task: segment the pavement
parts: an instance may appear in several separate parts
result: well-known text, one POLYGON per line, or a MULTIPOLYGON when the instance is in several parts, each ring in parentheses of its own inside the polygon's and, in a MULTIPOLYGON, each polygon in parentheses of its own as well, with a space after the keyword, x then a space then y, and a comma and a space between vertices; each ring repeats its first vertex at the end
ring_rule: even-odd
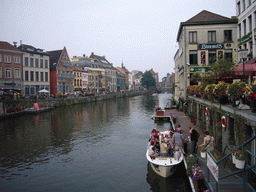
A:
MULTIPOLYGON (((210 175, 209 179, 211 182, 210 189, 214 191, 224 192, 228 192, 230 191, 235 192, 239 192, 243 191, 243 186, 241 183, 237 183, 242 181, 241 175, 237 174, 228 178, 220 179, 218 185, 216 185, 216 181, 210 172, 209 176, 210 175), (232 182, 231 184, 227 182, 232 182)), ((204 131, 203 131, 198 127, 193 124, 188 116, 182 111, 177 111, 174 109, 172 109, 173 113, 177 115, 176 121, 176 125, 180 125, 182 129, 182 133, 186 136, 189 136, 189 126, 191 126, 195 128, 200 134, 200 136, 197 144, 198 146, 202 144, 204 139, 204 131)), ((238 170, 234 165, 232 162, 231 164, 229 159, 226 164, 226 165, 225 169, 222 163, 219 166, 219 177, 223 176, 238 170)), ((206 161, 200 157, 199 151, 197 151, 197 153, 198 165, 203 169, 205 173, 207 172, 207 168, 206 161)), ((188 143, 186 158, 185 157, 186 161, 191 153, 191 143, 188 143)), ((254 191, 256 190, 253 190, 247 186, 246 189, 247 192, 254 191)), ((195 191, 193 184, 191 182, 192 191, 195 191)))

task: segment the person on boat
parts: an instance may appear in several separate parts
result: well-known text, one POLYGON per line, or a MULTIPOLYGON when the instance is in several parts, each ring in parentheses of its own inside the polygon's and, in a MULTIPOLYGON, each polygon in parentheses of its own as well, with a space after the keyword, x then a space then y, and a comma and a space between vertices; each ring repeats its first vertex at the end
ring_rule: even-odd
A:
POLYGON ((156 138, 153 134, 151 137, 151 141, 154 142, 154 146, 156 147, 159 152, 160 149, 159 140, 157 138, 157 136, 156 138))
POLYGON ((172 139, 172 135, 174 134, 170 133, 169 143, 168 143, 166 148, 168 155, 172 157, 173 155, 173 148, 174 150, 172 139))
MULTIPOLYGON (((164 138, 164 142, 167 143, 169 142, 170 138, 169 139, 168 134, 166 134, 164 138)), ((169 133, 169 135, 170 135, 170 134, 169 133)))
POLYGON ((162 139, 160 147, 160 154, 164 156, 166 156, 167 152, 168 152, 167 149, 167 144, 166 144, 164 139, 162 139))
POLYGON ((180 147, 184 155, 185 153, 183 148, 183 144, 182 135, 180 133, 175 130, 174 129, 174 133, 172 139, 172 140, 174 147, 176 146, 180 147))
POLYGON ((149 148, 148 157, 149 155, 152 159, 156 159, 154 158, 158 156, 156 152, 156 147, 153 146, 150 150, 149 148))
POLYGON ((191 146, 191 153, 190 157, 193 156, 195 156, 197 153, 196 149, 198 140, 198 133, 193 127, 189 126, 190 132, 191 146))
POLYGON ((167 133, 169 137, 170 133, 172 133, 172 129, 170 128, 168 128, 167 133))
POLYGON ((160 132, 157 130, 155 129, 157 128, 152 129, 155 130, 155 135, 159 140, 159 136, 160 132))
POLYGON ((204 147, 208 150, 212 152, 214 150, 215 146, 215 142, 214 138, 210 136, 208 131, 205 131, 205 135, 203 144, 199 145, 202 147, 204 147))
POLYGON ((178 161, 181 156, 181 151, 180 153, 179 148, 177 145, 175 148, 174 159, 178 161))
POLYGON ((151 132, 151 133, 150 137, 155 136, 156 136, 156 130, 154 128, 151 132))

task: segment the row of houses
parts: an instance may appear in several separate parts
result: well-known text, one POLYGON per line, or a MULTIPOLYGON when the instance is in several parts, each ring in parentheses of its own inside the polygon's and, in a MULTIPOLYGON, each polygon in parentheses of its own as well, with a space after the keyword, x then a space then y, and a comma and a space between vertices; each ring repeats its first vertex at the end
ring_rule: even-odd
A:
MULTIPOLYGON (((66 47, 60 50, 50 51, 45 52, 41 49, 36 48, 30 45, 21 44, 17 47, 16 41, 13 45, 7 42, 0 41, 0 89, 5 90, 11 90, 19 92, 27 96, 34 94, 38 94, 40 90, 45 89, 54 95, 61 93, 62 94, 69 93, 69 94, 80 91, 83 92, 92 92, 99 93, 107 91, 108 92, 112 92, 138 89, 142 89, 140 82, 143 72, 136 70, 129 72, 122 63, 120 67, 114 67, 113 64, 108 61, 105 56, 98 56, 93 53, 88 57, 84 55, 80 57, 75 56, 72 58, 69 57, 66 47)), ((151 71, 158 83, 158 73, 155 73, 152 68, 151 71)))
MULTIPOLYGON (((237 64, 242 64, 245 62, 256 58, 256 32, 256 0, 236 0, 236 11, 237 15, 229 18, 204 10, 199 13, 185 22, 181 22, 178 31, 177 40, 179 47, 174 57, 175 67, 175 99, 178 100, 185 101, 187 97, 186 87, 191 84, 191 78, 194 73, 200 73, 202 76, 211 71, 211 65, 219 58, 228 58, 233 60, 237 64)), ((253 77, 247 78, 249 82, 253 77)))

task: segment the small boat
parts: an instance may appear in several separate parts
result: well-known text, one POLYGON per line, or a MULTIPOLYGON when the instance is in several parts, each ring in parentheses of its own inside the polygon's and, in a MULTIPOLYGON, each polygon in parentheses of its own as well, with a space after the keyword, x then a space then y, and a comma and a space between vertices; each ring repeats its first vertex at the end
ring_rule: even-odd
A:
MULTIPOLYGON (((146 157, 152 168, 157 174, 165 178, 166 178, 172 175, 176 170, 179 164, 183 161, 184 157, 183 153, 182 152, 180 148, 179 151, 181 155, 179 159, 177 160, 176 161, 174 157, 164 156, 159 156, 154 158, 156 159, 152 159, 148 154, 149 152, 149 148, 148 150, 147 148, 146 157)), ((165 134, 165 132, 160 132, 161 134, 165 134)))

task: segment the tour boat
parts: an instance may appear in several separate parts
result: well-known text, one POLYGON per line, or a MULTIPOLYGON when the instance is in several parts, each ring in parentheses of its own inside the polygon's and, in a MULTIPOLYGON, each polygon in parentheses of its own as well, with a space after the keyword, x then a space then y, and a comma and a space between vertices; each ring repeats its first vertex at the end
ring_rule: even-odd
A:
MULTIPOLYGON (((159 156, 154 158, 156 159, 153 159, 148 155, 149 149, 147 149, 146 156, 146 157, 152 168, 157 174, 165 178, 169 177, 170 176, 176 171, 178 164, 179 164, 183 161, 184 157, 183 153, 182 152, 180 148, 179 151, 181 155, 179 159, 177 160, 174 159, 174 157, 164 156, 159 156)), ((165 132, 161 132, 159 133, 164 135, 167 133, 165 132)), ((159 140, 160 141, 161 141, 160 137, 159 140)))

